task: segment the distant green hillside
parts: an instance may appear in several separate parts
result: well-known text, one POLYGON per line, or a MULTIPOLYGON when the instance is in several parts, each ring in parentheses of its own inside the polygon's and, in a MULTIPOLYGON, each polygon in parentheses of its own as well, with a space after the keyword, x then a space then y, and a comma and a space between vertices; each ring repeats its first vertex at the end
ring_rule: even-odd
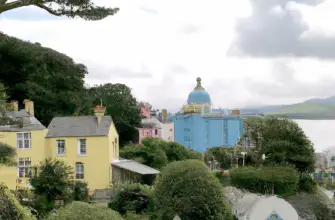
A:
POLYGON ((292 104, 294 105, 284 106, 274 111, 270 111, 265 113, 269 115, 277 114, 282 115, 282 114, 287 115, 294 115, 298 114, 309 115, 330 116, 334 116, 335 118, 335 104, 328 104, 314 103, 304 102, 306 103, 292 104))

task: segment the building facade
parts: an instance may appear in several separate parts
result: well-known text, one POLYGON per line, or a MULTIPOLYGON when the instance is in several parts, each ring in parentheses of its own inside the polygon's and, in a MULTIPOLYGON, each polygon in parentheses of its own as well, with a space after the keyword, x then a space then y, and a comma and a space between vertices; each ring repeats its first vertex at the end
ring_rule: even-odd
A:
POLYGON ((241 115, 238 109, 230 111, 226 110, 213 110, 210 96, 202 86, 201 84, 201 80, 198 76, 197 80, 197 84, 193 91, 188 96, 187 104, 183 106, 182 111, 176 114, 173 119, 174 125, 174 140, 183 145, 199 152, 204 152, 206 149, 214 147, 234 147, 238 143, 239 139, 243 132, 243 119, 247 117, 251 117, 256 115, 241 115))

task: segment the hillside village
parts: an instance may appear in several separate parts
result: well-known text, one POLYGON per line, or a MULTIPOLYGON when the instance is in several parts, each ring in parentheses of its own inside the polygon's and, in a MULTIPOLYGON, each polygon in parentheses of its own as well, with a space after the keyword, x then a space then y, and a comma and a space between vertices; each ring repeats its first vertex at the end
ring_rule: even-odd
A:
MULTIPOLYGON (((257 74, 262 68, 254 68, 252 59, 288 58, 294 62, 302 57, 332 59, 330 52, 321 53, 329 39, 323 39, 321 46, 312 41, 306 43, 299 38, 306 32, 297 33, 291 25, 299 25, 299 16, 292 17, 304 12, 291 8, 307 7, 311 9, 321 3, 294 1, 266 2, 250 0, 250 22, 237 22, 237 26, 218 23, 204 24, 209 20, 230 22, 229 12, 235 9, 214 3, 202 3, 198 11, 193 11, 196 19, 205 23, 198 26, 179 22, 197 6, 197 2, 171 4, 167 11, 172 10, 173 18, 163 19, 164 3, 158 11, 135 2, 125 4, 125 12, 108 4, 99 6, 92 0, 78 1, 12 1, 0 0, 0 53, 0 220, 239 220, 335 220, 335 147, 325 146, 323 152, 316 152, 315 144, 294 118, 323 119, 334 119, 334 95, 327 98, 312 98, 296 104, 274 105, 251 108, 218 107, 217 103, 263 103, 263 100, 248 100, 269 96, 270 101, 281 98, 282 90, 295 101, 296 80, 285 60, 271 72, 275 83, 253 80, 265 77, 257 74), (213 26, 234 26, 238 35, 228 51, 239 51, 251 57, 248 61, 224 56, 222 52, 228 46, 216 43, 226 40, 221 36, 230 36, 229 32, 198 34, 204 30, 210 31, 213 26), (68 37, 48 33, 48 24, 75 38, 79 43, 70 57, 63 52, 75 43, 68 37), (52 17, 51 23, 27 20, 26 12, 37 15, 39 11, 26 11, 30 6, 52 17), (142 63, 142 71, 137 71, 117 66, 118 62, 129 66, 133 57, 137 62, 142 63), (29 42, 16 31, 6 31, 19 22, 20 28, 31 37, 29 42), (47 40, 36 42, 35 29, 40 25, 47 40), (166 61, 170 55, 172 59, 170 64, 160 70, 160 63, 150 69, 145 65, 166 61), (152 103, 139 95, 151 83, 151 90, 145 90, 152 103), (163 75, 161 84, 156 80, 151 71, 163 75), (76 25, 85 27, 85 31, 76 36, 76 25), (130 24, 138 25, 137 35, 130 31, 130 24), (283 44, 292 36, 299 36, 288 46, 283 44), (177 63, 183 60, 193 66, 189 69, 177 63), (15 22, 10 19, 17 8, 19 16, 15 22), (172 31, 170 20, 181 26, 172 31), (287 37, 284 26, 294 33, 287 37), (123 31, 121 37, 109 29, 123 31), (194 49, 193 57, 186 54, 190 48, 194 49), (200 35, 203 46, 194 41, 200 35), (173 40, 169 47, 164 35, 173 40), (87 36, 97 39, 90 45, 87 36), (167 111, 171 106, 179 109, 175 112, 167 111), (252 32, 265 29, 267 34, 252 32), (183 83, 192 86, 181 90, 183 83), (313 52, 310 45, 314 45, 318 50, 313 52), (246 72, 253 75, 240 78, 246 72), (162 26, 171 32, 162 32, 162 26), (143 29, 144 22, 151 24, 143 29), (81 56, 89 51, 89 57, 81 56), (208 10, 212 15, 203 15, 208 10), (278 22, 289 21, 289 25, 278 22), (99 32, 101 26, 106 32, 99 32), (131 84, 131 77, 137 83, 131 84), (252 89, 254 93, 244 93, 252 89), (111 68, 98 68, 105 65, 111 68)), ((302 82, 301 88, 315 92, 329 88, 302 82)), ((239 2, 236 8, 241 9, 245 3, 239 2)), ((303 71, 310 71, 307 63, 303 71)))

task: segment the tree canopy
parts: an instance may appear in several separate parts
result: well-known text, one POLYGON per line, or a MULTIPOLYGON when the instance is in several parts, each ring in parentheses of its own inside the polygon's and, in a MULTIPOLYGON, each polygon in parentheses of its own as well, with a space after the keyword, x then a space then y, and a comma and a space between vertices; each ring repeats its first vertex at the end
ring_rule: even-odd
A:
POLYGON ((292 165, 300 172, 314 172, 315 157, 315 153, 313 145, 304 132, 295 121, 285 118, 265 117, 263 118, 250 118, 245 121, 251 140, 255 146, 254 152, 256 155, 256 160, 261 163, 261 155, 265 154, 266 158, 264 162, 266 164, 279 164, 283 165, 287 164, 292 165))
POLYGON ((54 116, 71 115, 77 110, 79 104, 78 101, 84 92, 84 78, 87 73, 86 66, 74 62, 73 59, 63 54, 51 49, 43 47, 38 44, 29 43, 0 33, 0 79, 7 88, 8 99, 13 100, 17 100, 21 106, 24 99, 29 99, 34 101, 35 115, 46 127, 54 116))
POLYGON ((0 142, 0 167, 1 165, 8 166, 12 166, 16 164, 15 160, 16 152, 15 148, 12 147, 7 144, 3 143, 0 142))
POLYGON ((211 219, 220 220, 228 220, 232 219, 231 211, 225 200, 224 191, 218 180, 203 162, 198 160, 186 160, 169 163, 163 170, 160 175, 154 190, 154 198, 157 211, 160 216, 160 219, 171 219, 177 214, 181 219, 186 220, 200 219, 207 220, 211 219))
POLYGON ((12 1, 4 0, 0 0, 0 14, 7 11, 23 7, 30 6, 35 6, 44 10, 53 15, 58 16, 67 16, 73 18, 78 16, 86 20, 99 20, 103 19, 108 16, 113 15, 119 11, 119 8, 111 8, 99 6, 95 5, 92 0, 79 0, 81 1, 75 0, 18 0, 12 1))
POLYGON ((89 93, 92 98, 94 104, 100 104, 102 100, 104 106, 106 107, 106 114, 112 116, 114 122, 119 134, 120 138, 120 145, 122 146, 130 142, 137 142, 138 138, 138 132, 136 128, 141 126, 141 115, 140 110, 137 104, 136 98, 132 94, 130 88, 123 84, 116 83, 116 84, 107 83, 103 85, 97 85, 89 89, 89 93))

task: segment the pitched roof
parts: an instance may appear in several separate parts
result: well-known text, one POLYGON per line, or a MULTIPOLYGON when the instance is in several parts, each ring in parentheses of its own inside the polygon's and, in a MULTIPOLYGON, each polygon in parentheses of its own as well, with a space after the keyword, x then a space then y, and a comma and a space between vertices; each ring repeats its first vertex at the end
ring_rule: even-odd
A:
POLYGON ((108 136, 109 131, 112 124, 112 118, 109 116, 104 116, 102 119, 101 124, 98 123, 96 116, 79 116, 77 117, 55 117, 51 122, 48 127, 49 130, 46 138, 61 137, 76 137, 99 136, 108 136))
POLYGON ((0 126, 0 131, 17 132, 25 131, 42 130, 46 129, 46 127, 39 122, 35 117, 30 115, 24 110, 19 110, 21 111, 11 111, 6 113, 6 116, 13 119, 17 121, 19 120, 23 120, 22 121, 18 123, 22 123, 21 127, 19 124, 11 125, 6 125, 0 126))
POLYGON ((155 169, 145 165, 137 162, 133 160, 116 160, 112 162, 112 166, 113 165, 120 168, 128 170, 132 172, 137 173, 143 175, 155 174, 159 174, 160 173, 159 171, 155 169))

